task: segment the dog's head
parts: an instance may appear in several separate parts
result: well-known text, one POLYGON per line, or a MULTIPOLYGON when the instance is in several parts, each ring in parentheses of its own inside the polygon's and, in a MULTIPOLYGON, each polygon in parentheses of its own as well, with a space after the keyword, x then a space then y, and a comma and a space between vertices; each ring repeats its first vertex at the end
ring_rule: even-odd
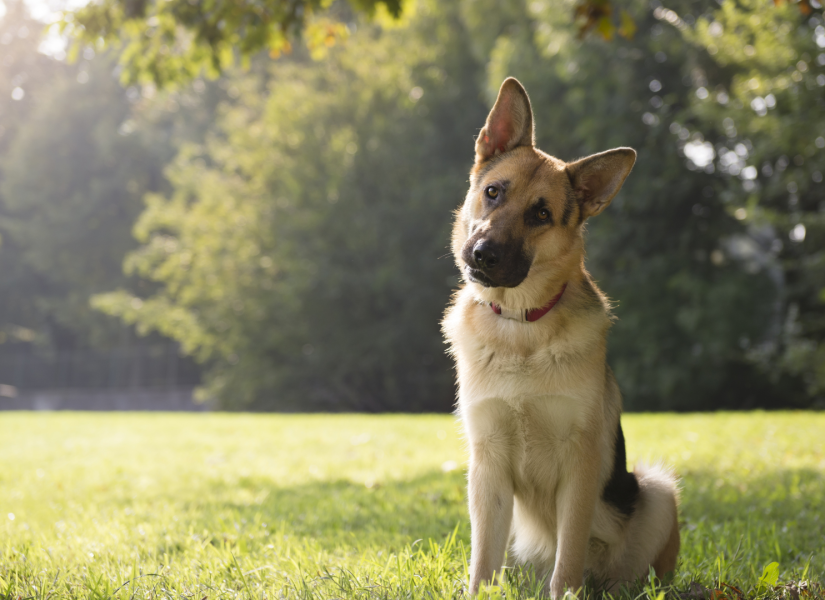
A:
POLYGON ((636 152, 629 148, 619 148, 567 163, 544 153, 535 147, 533 117, 528 94, 516 79, 508 78, 502 85, 496 102, 475 144, 476 156, 470 179, 471 185, 462 208, 458 211, 453 233, 452 248, 459 268, 479 299, 501 303, 511 308, 529 308, 543 305, 565 281, 572 270, 580 267, 583 256, 582 226, 586 219, 602 212, 619 190, 634 164, 636 152))

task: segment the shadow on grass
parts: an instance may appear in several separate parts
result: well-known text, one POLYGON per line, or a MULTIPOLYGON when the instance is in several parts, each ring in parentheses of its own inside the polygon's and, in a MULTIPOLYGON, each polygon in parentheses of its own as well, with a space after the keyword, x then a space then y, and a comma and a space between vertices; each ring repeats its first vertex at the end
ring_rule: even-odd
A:
POLYGON ((812 469, 776 470, 764 473, 757 477, 750 477, 734 480, 723 478, 719 473, 706 471, 690 472, 682 476, 682 517, 688 521, 705 521, 722 523, 743 518, 751 515, 755 519, 783 526, 793 522, 821 531, 825 523, 825 479, 822 472, 812 469))
MULTIPOLYGON (((399 552, 417 540, 443 542, 459 525, 457 539, 469 548, 470 525, 467 512, 464 473, 434 471, 410 480, 383 482, 372 487, 348 481, 321 481, 283 488, 268 478, 245 477, 234 483, 215 481, 203 485, 203 495, 186 509, 196 531, 208 531, 213 544, 239 545, 250 551, 274 541, 281 548, 283 538, 331 551, 359 552, 370 548, 387 552, 399 552)), ((680 520, 683 540, 680 571, 706 579, 711 572, 714 577, 733 580, 756 577, 768 562, 779 561, 783 573, 802 569, 810 560, 812 574, 825 567, 825 553, 821 542, 825 537, 825 478, 815 469, 765 471, 755 476, 726 481, 715 471, 684 472, 680 520)))
POLYGON ((777 561, 784 573, 800 572, 810 563, 809 575, 822 573, 825 569, 825 549, 821 541, 825 538, 825 477, 815 469, 767 470, 755 476, 728 479, 713 471, 696 471, 683 474, 682 502, 680 516, 683 541, 681 554, 683 566, 694 571, 698 575, 712 571, 722 581, 727 577, 758 577, 766 563, 777 561))
MULTIPOLYGON (((208 488, 205 495, 191 510, 219 517, 222 523, 218 530, 233 529, 239 533, 267 529, 273 534, 310 538, 328 549, 344 545, 354 549, 377 547, 397 550, 418 539, 443 541, 460 524, 459 539, 469 540, 469 522, 465 499, 466 480, 462 471, 446 472, 434 471, 413 479, 376 483, 369 486, 349 481, 321 481, 290 487, 279 487, 275 481, 263 478, 246 477, 239 480, 236 486, 214 481, 208 488), (237 501, 237 496, 246 496, 250 501, 237 501)), ((213 517, 212 522, 200 522, 212 530, 216 524, 213 517)))

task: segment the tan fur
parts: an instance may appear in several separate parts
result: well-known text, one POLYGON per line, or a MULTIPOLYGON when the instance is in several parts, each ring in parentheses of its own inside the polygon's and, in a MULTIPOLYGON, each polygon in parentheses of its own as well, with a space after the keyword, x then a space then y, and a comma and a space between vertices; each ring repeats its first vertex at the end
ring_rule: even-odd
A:
POLYGON ((652 564, 657 576, 662 577, 666 574, 675 570, 680 546, 680 534, 676 507, 674 507, 674 518, 670 535, 666 544, 652 564))
POLYGON ((518 82, 508 78, 476 144, 476 160, 465 202, 456 215, 451 246, 460 270, 467 268, 461 253, 477 239, 518 240, 532 259, 526 279, 514 287, 486 287, 468 280, 456 294, 442 324, 456 362, 458 378, 458 412, 466 432, 470 454, 468 492, 472 531, 470 591, 474 593, 501 570, 507 548, 512 563, 533 564, 541 576, 548 575, 548 586, 553 599, 582 586, 585 571, 611 586, 646 575, 649 564, 666 571, 674 568, 679 545, 674 476, 660 467, 637 467, 640 495, 634 514, 628 519, 600 497, 612 471, 615 438, 621 411, 621 395, 606 361, 606 335, 612 320, 609 304, 584 267, 583 221, 605 209, 631 169, 636 153, 629 149, 619 149, 567 164, 534 148, 532 113, 526 93, 518 82), (488 303, 515 310, 542 307, 567 284, 565 292, 556 306, 536 322, 522 323, 495 315, 488 303), (553 225, 531 226, 524 220, 539 197, 552 214, 553 225), (485 189, 493 182, 506 182, 506 201, 493 208, 485 204, 485 189))

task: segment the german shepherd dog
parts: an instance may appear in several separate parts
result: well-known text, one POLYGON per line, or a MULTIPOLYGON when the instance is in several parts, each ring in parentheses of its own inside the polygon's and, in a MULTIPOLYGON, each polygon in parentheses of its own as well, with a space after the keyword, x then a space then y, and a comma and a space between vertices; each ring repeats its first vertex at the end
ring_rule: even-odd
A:
POLYGON ((659 577, 675 569, 680 543, 677 515, 677 483, 667 468, 640 466, 627 473, 624 437, 620 423, 621 395, 606 358, 606 336, 612 321, 610 304, 584 267, 584 222, 607 208, 633 167, 637 155, 631 148, 618 148, 567 163, 535 148, 533 116, 527 93, 518 81, 510 77, 502 85, 496 102, 476 142, 469 192, 455 219, 451 248, 465 281, 447 311, 442 325, 458 370, 458 410, 470 449, 468 488, 471 535, 470 593, 493 581, 502 568, 508 548, 508 564, 532 564, 555 599, 582 588, 586 574, 609 589, 647 575, 651 566, 659 577))

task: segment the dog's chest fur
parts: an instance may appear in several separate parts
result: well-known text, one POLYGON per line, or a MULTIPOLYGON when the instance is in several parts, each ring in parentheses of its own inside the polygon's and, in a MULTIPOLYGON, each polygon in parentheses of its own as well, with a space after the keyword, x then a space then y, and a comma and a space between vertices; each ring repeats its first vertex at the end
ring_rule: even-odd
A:
POLYGON ((559 307, 544 317, 545 322, 521 323, 502 318, 483 306, 458 301, 445 321, 445 327, 451 339, 459 373, 459 413, 464 425, 471 453, 482 453, 498 457, 509 465, 516 496, 521 504, 540 503, 545 523, 555 521, 555 497, 565 470, 575 466, 579 443, 596 443, 600 436, 593 437, 593 422, 601 422, 605 392, 603 334, 597 329, 607 326, 608 322, 599 323, 590 318, 583 323, 573 320, 559 307))
POLYGON ((564 396, 547 395, 507 402, 514 422, 512 443, 514 448, 512 465, 514 470, 513 477, 516 496, 525 501, 535 498, 540 498, 550 513, 554 513, 554 496, 565 465, 569 465, 572 451, 581 434, 583 412, 577 405, 576 399, 564 396))

